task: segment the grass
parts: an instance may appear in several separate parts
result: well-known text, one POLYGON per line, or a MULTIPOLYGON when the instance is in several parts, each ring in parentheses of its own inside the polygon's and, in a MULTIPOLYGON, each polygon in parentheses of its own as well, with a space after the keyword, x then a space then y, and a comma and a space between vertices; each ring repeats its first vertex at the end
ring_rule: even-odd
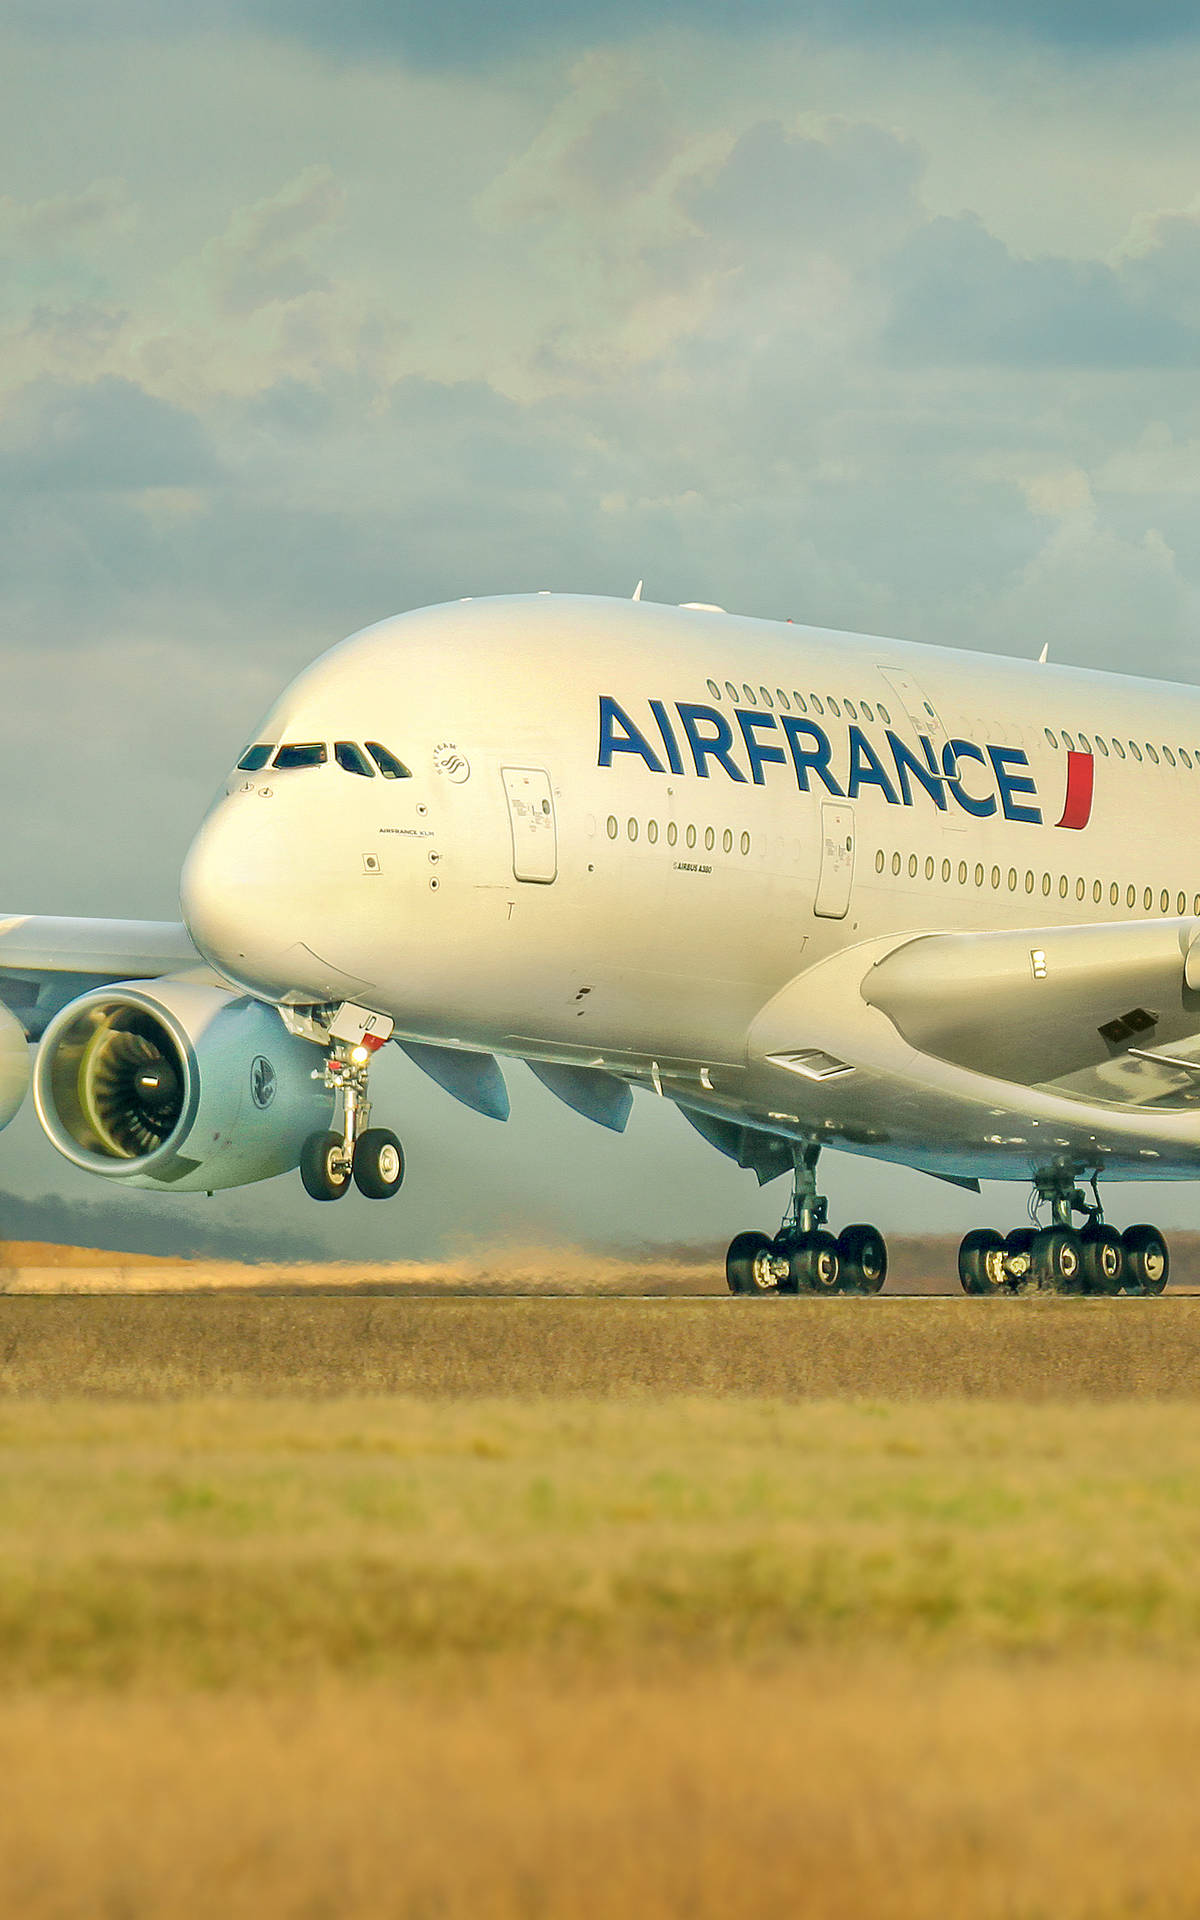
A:
POLYGON ((605 1920, 714 1920, 729 1915, 914 1920, 941 1911, 992 1920, 1157 1920, 1200 1910, 1192 1771, 1200 1742, 1200 1312, 1191 1301, 420 1302, 179 1299, 0 1300, 0 1912, 31 1920, 276 1917, 293 1920, 605 1920))

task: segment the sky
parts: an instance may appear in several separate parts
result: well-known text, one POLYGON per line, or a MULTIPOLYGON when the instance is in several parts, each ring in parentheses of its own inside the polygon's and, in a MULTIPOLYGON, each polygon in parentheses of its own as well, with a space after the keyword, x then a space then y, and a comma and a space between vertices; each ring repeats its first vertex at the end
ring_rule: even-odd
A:
MULTIPOLYGON (((1200 675, 1200 149, 1200 14, 1180 0, 1016 0, 985 23, 961 0, 765 0, 750 10, 723 0, 445 1, 436 8, 375 0, 0 0, 0 770, 2 910, 175 918, 179 864, 206 802, 280 686, 329 643, 385 614, 462 595, 543 588, 713 602, 743 612, 941 643, 1196 680, 1200 675)), ((640 1093, 623 1142, 567 1114, 516 1065, 507 1127, 467 1114, 398 1057, 379 1075, 380 1103, 410 1148, 410 1178, 396 1203, 311 1207, 294 1177, 206 1203, 148 1196, 147 1218, 359 1255, 422 1253, 490 1232, 600 1241, 707 1239, 777 1220, 786 1196, 721 1163, 672 1111, 640 1093)), ((830 1172, 836 1212, 893 1227, 980 1225, 980 1207, 914 1176, 843 1159, 830 1172)), ((0 1191, 98 1203, 107 1195, 59 1162, 26 1112, 0 1142, 0 1191)), ((1157 1219, 1187 1218, 1188 1189, 1154 1200, 1157 1219)), ((1000 1225, 1024 1213, 1014 1190, 997 1195, 1000 1225)))

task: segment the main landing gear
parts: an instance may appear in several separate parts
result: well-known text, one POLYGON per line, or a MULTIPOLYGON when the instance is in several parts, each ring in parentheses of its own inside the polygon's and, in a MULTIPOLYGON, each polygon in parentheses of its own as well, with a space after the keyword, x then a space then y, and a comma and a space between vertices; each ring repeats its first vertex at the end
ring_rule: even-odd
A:
POLYGON ((367 1199, 388 1199, 398 1192, 404 1177, 404 1159, 400 1141, 390 1130, 368 1127, 371 1108, 368 1092, 369 1067, 374 1048, 368 1035, 353 1044, 335 1039, 331 1042, 324 1069, 313 1073, 342 1098, 343 1132, 313 1133, 303 1144, 299 1170, 306 1192, 318 1202, 340 1199, 353 1182, 367 1199))
POLYGON ((792 1202, 777 1235, 772 1239, 757 1231, 736 1235, 726 1255, 726 1276, 730 1291, 735 1294, 776 1293, 877 1293, 883 1287, 887 1270, 887 1245, 877 1229, 866 1224, 847 1227, 836 1237, 826 1229, 828 1202, 816 1189, 816 1169, 820 1147, 808 1147, 795 1157, 792 1202))
POLYGON ((992 1294, 1039 1289, 1071 1294, 1162 1294, 1169 1275, 1169 1253, 1161 1232, 1149 1225, 1136 1225, 1120 1233, 1104 1221, 1096 1175, 1090 1179, 1091 1201, 1075 1182, 1075 1173, 1053 1170, 1035 1177, 1036 1203, 1051 1205, 1051 1224, 1017 1228, 1005 1236, 992 1229, 977 1229, 967 1234, 960 1245, 958 1260, 960 1283, 967 1294, 992 1294), (1073 1212, 1086 1216, 1078 1231, 1072 1224, 1073 1212))

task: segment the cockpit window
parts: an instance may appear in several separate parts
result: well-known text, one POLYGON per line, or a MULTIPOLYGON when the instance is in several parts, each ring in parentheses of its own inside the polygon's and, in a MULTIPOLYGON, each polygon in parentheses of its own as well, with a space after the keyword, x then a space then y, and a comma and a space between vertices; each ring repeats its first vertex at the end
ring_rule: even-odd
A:
POLYGON ((237 764, 238 770, 256 772, 266 766, 274 749, 272 744, 256 744, 249 747, 237 764))
POLYGON ((368 752, 383 776, 390 779, 412 777, 410 770, 388 749, 379 743, 368 740, 365 744, 368 752))
POLYGON ((274 768, 282 770, 324 765, 328 759, 327 748, 323 742, 316 743, 288 744, 281 746, 275 756, 273 763, 274 768))
POLYGON ((375 771, 359 746, 350 741, 337 741, 334 747, 335 758, 338 766, 347 772, 365 777, 374 777, 375 771))

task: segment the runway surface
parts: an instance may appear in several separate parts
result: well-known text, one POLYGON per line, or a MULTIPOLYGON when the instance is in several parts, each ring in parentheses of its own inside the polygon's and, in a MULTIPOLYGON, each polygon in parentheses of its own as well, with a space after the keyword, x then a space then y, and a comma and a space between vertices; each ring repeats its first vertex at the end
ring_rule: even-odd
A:
POLYGON ((228 1293, 0 1296, 0 1396, 90 1396, 153 1399, 215 1394, 317 1397, 368 1393, 463 1397, 749 1395, 788 1398, 1013 1398, 1037 1401, 1150 1396, 1200 1397, 1200 1299, 1193 1295, 1111 1299, 930 1297, 706 1299, 702 1298, 435 1297, 307 1292, 295 1295, 228 1293))

